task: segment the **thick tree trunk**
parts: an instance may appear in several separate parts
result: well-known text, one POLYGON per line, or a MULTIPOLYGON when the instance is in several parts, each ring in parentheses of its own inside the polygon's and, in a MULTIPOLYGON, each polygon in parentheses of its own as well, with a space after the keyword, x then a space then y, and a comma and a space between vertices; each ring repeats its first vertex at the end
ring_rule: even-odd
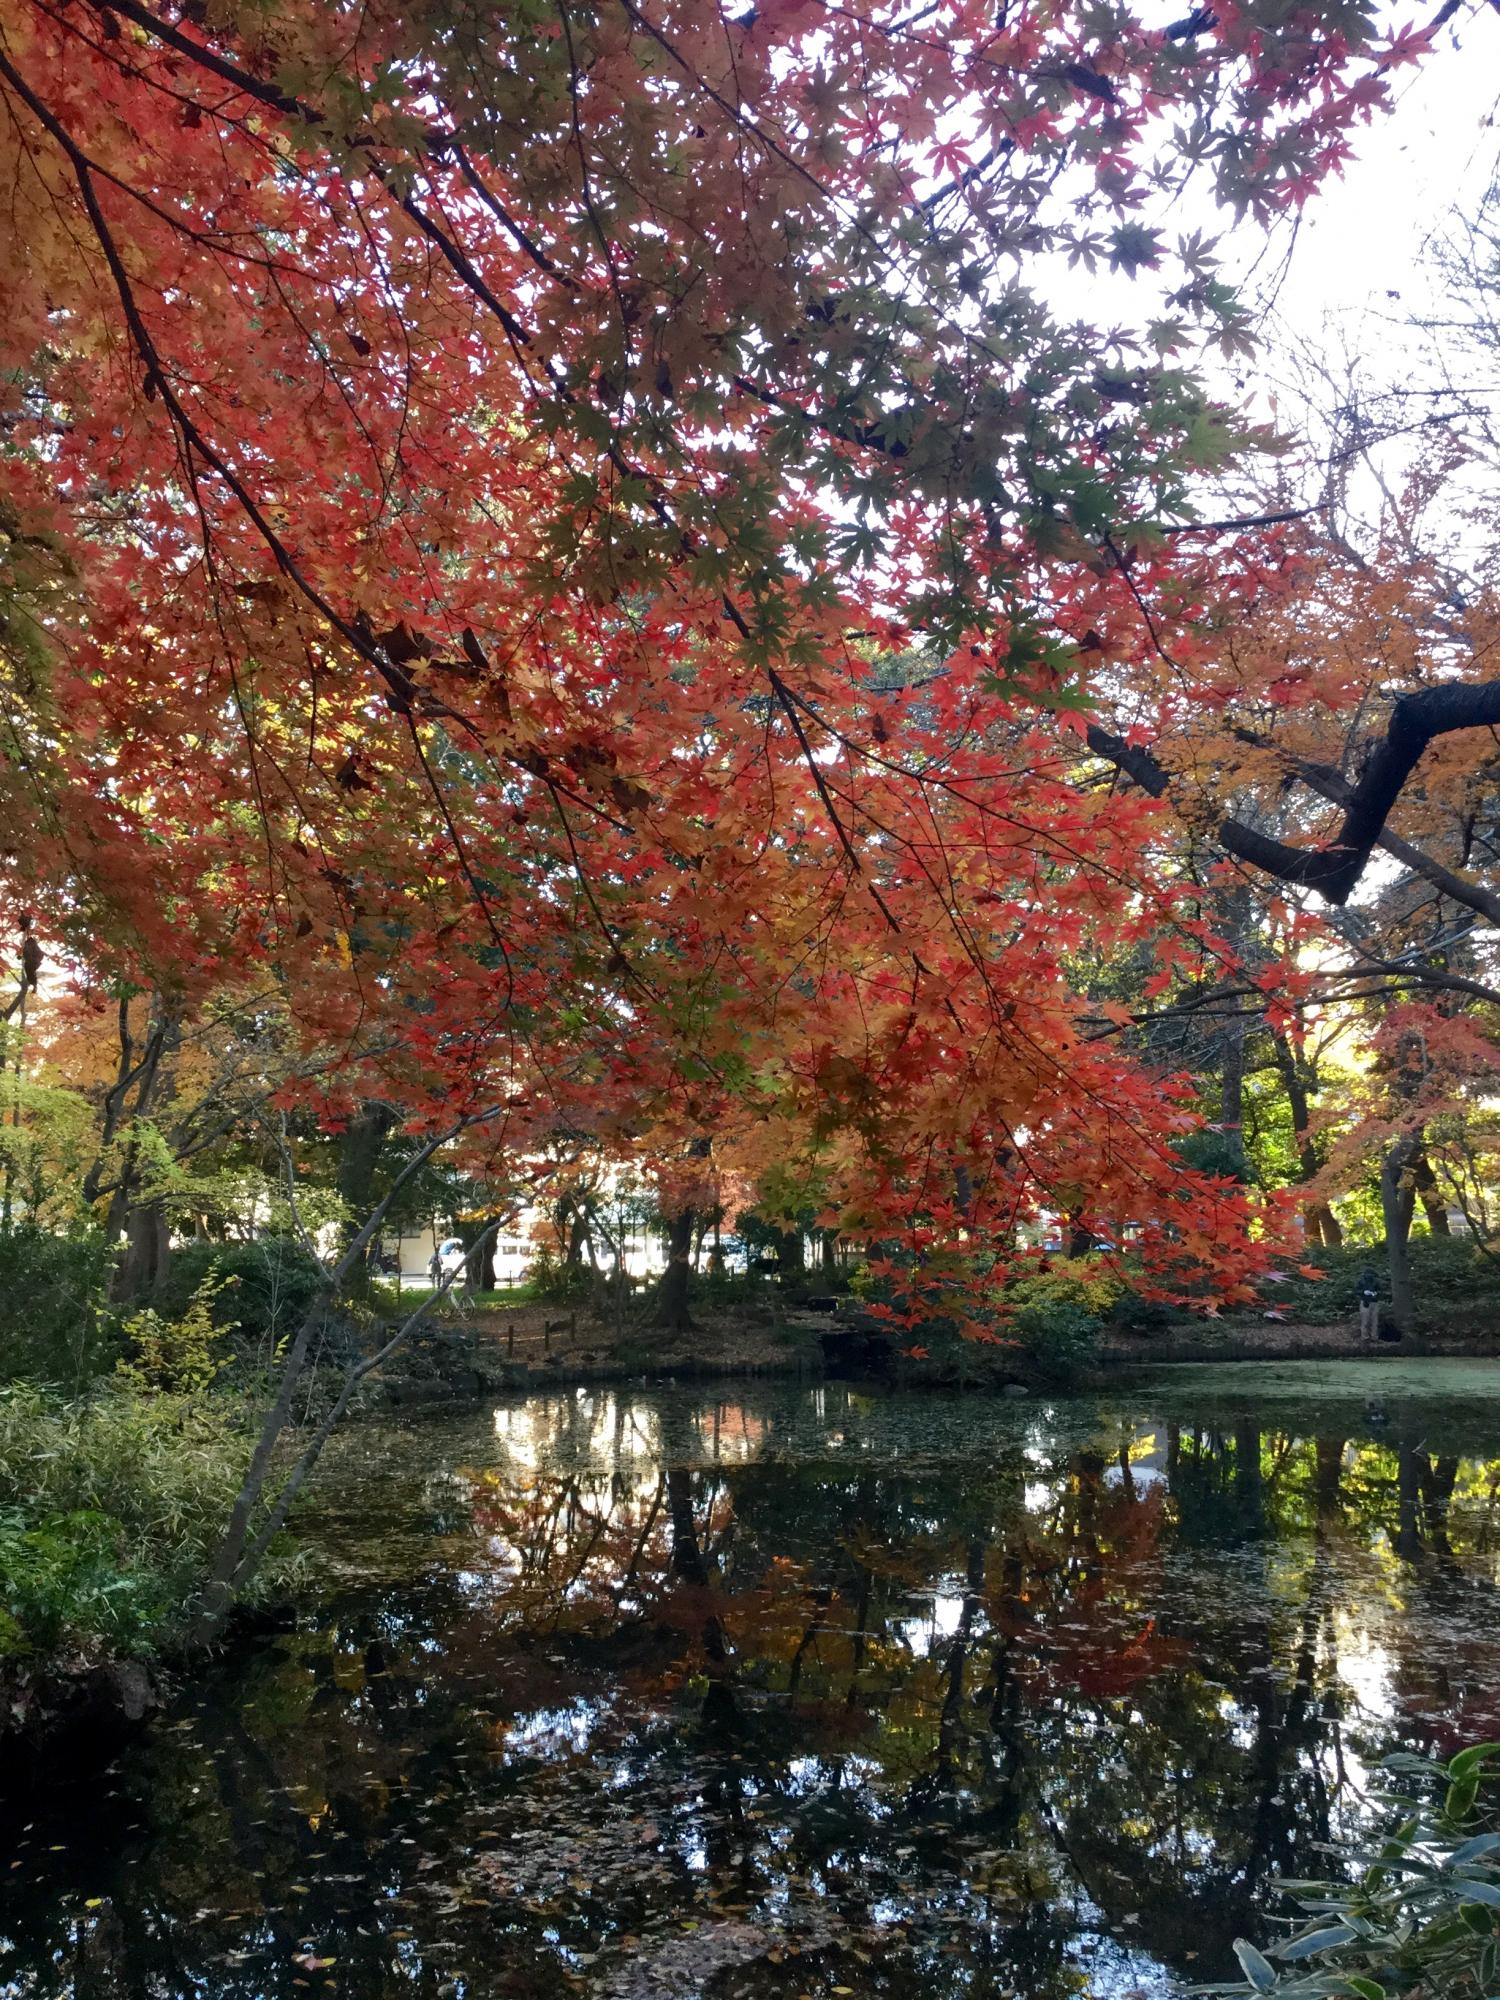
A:
POLYGON ((1425 1150, 1418 1154, 1412 1168, 1412 1180, 1430 1229, 1434 1235, 1446 1237, 1452 1235, 1445 1201, 1425 1150))
POLYGON ((594 1263, 591 1231, 587 1212, 580 1207, 572 1206, 565 1260, 569 1266, 582 1266, 586 1256, 589 1263, 594 1263))
POLYGON ((493 1291, 495 1287, 495 1224, 489 1224, 484 1227, 484 1232, 466 1253, 466 1288, 479 1291, 493 1291))
MULTIPOLYGON (((693 1327, 688 1303, 696 1216, 696 1206, 690 1203, 670 1216, 667 1233, 667 1265, 657 1285, 651 1317, 652 1325, 671 1331, 683 1331, 693 1327)), ((709 1137, 701 1136, 690 1141, 687 1148, 687 1158, 702 1160, 708 1157, 711 1145, 709 1137)))
POLYGON ((1332 1518, 1340 1509, 1343 1459, 1345 1444, 1344 1439, 1319 1437, 1316 1442, 1314 1493, 1315 1508, 1319 1518, 1332 1518))
POLYGON ((383 1145, 393 1126, 396 1115, 389 1106, 372 1099, 362 1103, 345 1128, 340 1141, 336 1174, 337 1190, 348 1212, 341 1234, 343 1246, 352 1241, 360 1226, 359 1218, 365 1217, 374 1205, 375 1178, 383 1145))
POLYGON ((1460 1463, 1456 1455, 1442 1455, 1431 1461, 1423 1454, 1422 1486, 1425 1518, 1430 1542, 1437 1554, 1449 1559, 1453 1554, 1448 1534, 1449 1512, 1460 1463))
POLYGON ((155 1293, 166 1280, 170 1264, 170 1230, 164 1206, 160 1201, 151 1201, 129 1208, 124 1221, 125 1243, 116 1266, 111 1286, 111 1297, 118 1302, 143 1300, 155 1293))
POLYGON ((695 1211, 687 1207, 671 1216, 668 1231, 666 1268, 658 1282, 652 1313, 652 1324, 671 1331, 687 1331, 692 1325, 689 1307, 689 1286, 695 1211))

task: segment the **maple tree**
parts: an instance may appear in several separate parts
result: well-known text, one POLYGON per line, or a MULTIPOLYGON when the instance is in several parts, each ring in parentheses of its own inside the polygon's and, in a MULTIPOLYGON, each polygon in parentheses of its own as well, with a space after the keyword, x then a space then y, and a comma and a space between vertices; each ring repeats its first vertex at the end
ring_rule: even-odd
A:
POLYGON ((1239 1296, 1265 1256, 1239 1183, 1188 1168, 1171 1143, 1199 1120, 1187 1085, 1091 1030, 1069 963, 1081 941, 1153 954, 1159 981, 1224 953, 1212 921, 1148 860, 1165 808, 1076 783, 1082 710, 1161 642, 1151 603, 1194 618, 1190 491, 1243 434, 1185 365, 1195 342, 1246 339, 1208 243, 1157 221, 1193 172, 1261 220, 1306 198, 1432 34, 1384 35, 1367 9, 1203 8, 1160 28, 1127 11, 767 4, 736 17, 694 4, 200 7, 16 0, 0 48, 3 251, 13 279, 4 330, 5 898, 96 980, 141 979, 184 1020, 251 975, 272 981, 318 1071, 296 1100, 333 1125, 378 1102, 502 1179, 572 1134, 650 1171, 679 1215, 712 1200, 721 1170, 757 1180, 784 1161, 860 1236, 895 1246, 909 1316, 939 1308, 984 1331, 985 1271, 1039 1212, 1136 1224, 1151 1283, 1239 1296), (1132 280, 1136 328, 1062 323, 1044 296, 1066 262, 1132 280))

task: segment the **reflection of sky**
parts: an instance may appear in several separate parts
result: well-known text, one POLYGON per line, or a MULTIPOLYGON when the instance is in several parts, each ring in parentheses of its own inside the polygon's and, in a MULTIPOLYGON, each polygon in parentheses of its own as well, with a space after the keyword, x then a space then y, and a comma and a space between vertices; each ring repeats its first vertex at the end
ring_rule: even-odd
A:
POLYGON ((758 1456, 766 1439, 763 1418, 735 1401, 716 1398, 682 1412, 668 1433, 656 1408, 606 1389, 581 1387, 564 1395, 538 1397, 494 1410, 493 1426, 500 1464, 512 1471, 597 1472, 653 1468, 665 1458, 697 1464, 743 1464, 758 1456))
POLYGON ((579 1756, 587 1749, 591 1738, 605 1712, 604 1704, 578 1697, 567 1706, 540 1709, 518 1718, 505 1729, 504 1736, 506 1760, 579 1756))
POLYGON ((931 1652, 941 1641, 952 1637, 959 1627, 962 1616, 965 1591, 956 1588, 950 1591, 940 1591, 928 1599, 921 1614, 897 1622, 895 1628, 915 1656, 922 1657, 931 1652))

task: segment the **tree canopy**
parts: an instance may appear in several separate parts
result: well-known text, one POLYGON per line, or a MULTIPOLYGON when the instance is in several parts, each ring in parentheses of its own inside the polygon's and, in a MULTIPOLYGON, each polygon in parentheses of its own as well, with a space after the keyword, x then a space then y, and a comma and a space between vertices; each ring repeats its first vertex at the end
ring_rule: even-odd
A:
POLYGON ((1255 427, 1205 385, 1204 355, 1244 353, 1250 330, 1195 214, 1271 219, 1308 199, 1441 25, 1392 35, 1364 4, 1203 6, 1160 26, 1129 7, 769 0, 736 13, 695 0, 528 0, 514 6, 14 0, 0 42, 0 250, 10 277, 0 348, 0 639, 5 709, 0 835, 9 918, 96 1003, 148 988, 171 1034, 228 996, 264 991, 288 1051, 265 1096, 335 1125, 378 1100, 418 1135, 454 1134, 474 1172, 524 1178, 563 1138, 641 1163, 678 1208, 710 1200, 720 1171, 816 1190, 822 1215, 906 1252, 907 1297, 984 1327, 983 1275, 1039 1214, 1135 1230, 1153 1284, 1240 1297, 1284 1237, 1291 1200, 1188 1160, 1202 1094, 1138 1029, 1157 1004, 1246 986, 1278 1031, 1301 1034, 1307 905, 1266 952, 1192 858, 1195 840, 1339 904, 1382 841, 1449 897, 1494 918, 1429 822, 1458 808, 1429 791, 1419 829, 1387 825, 1429 743, 1499 716, 1478 638, 1427 624, 1372 676, 1369 638, 1443 593, 1398 550, 1336 571, 1269 498, 1227 521, 1201 510, 1255 427), (1243 800, 1287 772, 1345 818, 1267 826, 1243 800), (1352 773, 1326 740, 1357 713, 1377 749, 1352 773), (1307 686, 1328 726, 1280 728, 1307 686), (1138 991, 1106 991, 1103 963, 1139 968, 1138 991))

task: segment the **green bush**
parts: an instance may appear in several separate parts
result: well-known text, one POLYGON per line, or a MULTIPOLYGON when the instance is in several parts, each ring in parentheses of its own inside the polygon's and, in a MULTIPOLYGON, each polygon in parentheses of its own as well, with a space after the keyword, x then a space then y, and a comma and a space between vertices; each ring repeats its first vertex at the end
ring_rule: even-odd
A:
MULTIPOLYGON (((1487 1256, 1465 1238, 1422 1235, 1411 1240, 1411 1261, 1418 1314, 1425 1320, 1454 1309, 1482 1316, 1500 1316, 1500 1259, 1487 1256)), ((1357 1319, 1359 1274, 1368 1266, 1375 1270, 1384 1292, 1388 1285, 1384 1245, 1344 1246, 1337 1249, 1309 1248, 1302 1261, 1324 1274, 1319 1278, 1308 1278, 1289 1265, 1285 1283, 1265 1287, 1266 1296, 1286 1311, 1289 1319, 1317 1325, 1339 1324, 1357 1319)))
POLYGON ((1436 1788, 1436 1804, 1387 1792, 1383 1801, 1402 1816, 1394 1834, 1365 1851, 1351 1852, 1354 1881, 1282 1883, 1306 1917, 1287 1940, 1264 1952, 1244 1939, 1234 1945, 1247 1980, 1220 1993, 1311 2000, 1315 1995, 1351 1995, 1364 2000, 1480 2000, 1500 1987, 1500 1743, 1466 1749, 1445 1765, 1405 1754, 1386 1760, 1387 1773, 1415 1776, 1436 1788))
POLYGON ((82 1403, 62 1403, 31 1384, 0 1389, 0 1656, 147 1654, 170 1644, 202 1582, 227 1518, 250 1449, 232 1410, 205 1399, 161 1396, 111 1383, 82 1403))
POLYGON ((1099 1320, 1085 1304, 1065 1297, 1044 1298, 1023 1307, 1015 1318, 1014 1331, 1024 1354, 1041 1375, 1062 1382, 1092 1355, 1099 1329, 1099 1320))
POLYGON ((1054 1257, 1044 1265, 1025 1270, 1011 1281, 1006 1290, 1007 1301, 1022 1310, 1073 1307, 1096 1322, 1108 1316, 1126 1291, 1126 1285, 1116 1271, 1098 1259, 1054 1257))
POLYGON ((0 1338, 0 1382, 22 1378, 49 1383, 75 1394, 114 1365, 119 1349, 117 1330, 103 1305, 110 1260, 102 1234, 56 1235, 39 1229, 25 1228, 0 1233, 0 1295, 5 1301, 4 1331, 0 1338))
POLYGON ((1413 1240, 1412 1253, 1419 1311, 1452 1306, 1488 1315, 1500 1313, 1500 1256, 1484 1254, 1465 1237, 1422 1236, 1413 1240))
POLYGON ((1172 1149, 1187 1166, 1197 1172, 1250 1184, 1256 1179, 1253 1163, 1248 1159, 1240 1133, 1204 1128, 1188 1134, 1174 1143, 1172 1149))
POLYGON ((215 1275, 221 1282, 213 1307, 214 1322, 230 1337, 230 1353, 243 1364, 267 1367, 281 1341, 294 1334, 318 1293, 322 1276, 314 1259, 296 1239, 284 1236, 267 1236, 252 1242, 217 1244, 197 1241, 174 1250, 165 1281, 150 1301, 151 1308, 165 1321, 183 1321, 206 1280, 215 1275))
POLYGON ((1040 1265, 1022 1269, 1006 1286, 1004 1299, 1014 1315, 1012 1331, 1027 1359, 1042 1376, 1064 1382, 1092 1354, 1101 1326, 1126 1294, 1127 1286, 1115 1270, 1097 1259, 1057 1256, 1040 1265))
POLYGON ((559 1258, 547 1245, 543 1245, 533 1260, 525 1288, 532 1301, 553 1304, 562 1304, 576 1302, 588 1298, 595 1277, 590 1268, 580 1263, 568 1263, 559 1258))
POLYGON ((1172 1308, 1129 1289, 1122 1291, 1108 1314, 1108 1324, 1116 1331, 1139 1337, 1147 1337, 1167 1331, 1173 1324, 1172 1308))

